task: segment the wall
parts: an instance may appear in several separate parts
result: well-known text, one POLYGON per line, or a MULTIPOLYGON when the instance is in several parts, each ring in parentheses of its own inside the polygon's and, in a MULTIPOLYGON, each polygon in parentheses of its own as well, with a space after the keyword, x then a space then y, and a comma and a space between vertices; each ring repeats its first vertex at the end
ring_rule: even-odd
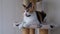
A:
POLYGON ((2 18, 1 20, 2 16, 1 14, 3 13, 1 13, 2 11, 1 7, 2 9, 1 4, 1 0, 0 1, 0 34, 2 34, 2 25, 1 27, 2 23, 1 24, 2 20, 2 18))
POLYGON ((12 25, 15 12, 16 11, 15 6, 15 1, 13 0, 1 0, 2 6, 1 16, 3 17, 1 17, 2 23, 1 21, 2 25, 1 24, 2 28, 2 33, 0 34, 16 34, 13 32, 15 32, 12 25))
MULTIPOLYGON (((18 10, 16 9, 17 7, 16 3, 17 3, 17 0, 0 0, 0 34, 20 34, 20 31, 18 29, 16 29, 13 27, 13 23, 15 23, 16 20, 18 21, 17 19, 19 19, 18 17, 21 15, 20 13, 22 13, 20 12, 21 9, 18 10), (17 13, 19 13, 17 14, 17 13), (19 16, 18 15, 19 14, 19 16), (19 31, 19 33, 18 32, 19 31)), ((21 6, 21 5, 20 5, 21 6)), ((20 8, 21 8, 21 7, 20 8)))
POLYGON ((45 9, 46 9, 47 17, 49 19, 47 21, 49 21, 49 23, 53 23, 59 26, 58 28, 55 28, 53 31, 51 31, 52 34, 60 34, 60 0, 46 0, 45 4, 46 3, 46 8, 45 9), (47 8, 47 9, 46 8, 47 8))

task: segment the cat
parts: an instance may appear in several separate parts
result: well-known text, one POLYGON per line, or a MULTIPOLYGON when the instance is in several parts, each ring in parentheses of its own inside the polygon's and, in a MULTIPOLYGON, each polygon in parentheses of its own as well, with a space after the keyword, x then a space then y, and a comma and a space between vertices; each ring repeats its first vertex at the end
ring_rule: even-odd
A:
MULTIPOLYGON (((46 16, 46 14, 42 11, 43 12, 39 12, 35 10, 34 11, 34 7, 32 7, 32 3, 30 3, 27 8, 24 4, 23 7, 25 8, 24 13, 23 17, 24 15, 23 21, 19 24, 15 25, 19 27, 19 29, 21 29, 25 27, 28 28, 41 28, 42 26, 42 22, 46 16), (32 11, 32 9, 33 9, 33 10, 32 11)), ((54 27, 52 26, 51 26, 52 28, 54 27)))
POLYGON ((28 7, 25 6, 23 6, 26 9, 24 10, 24 15, 23 14, 24 17, 23 20, 21 24, 18 24, 16 25, 17 26, 19 27, 19 29, 22 29, 23 27, 27 27, 27 28, 38 28, 38 27, 41 27, 41 25, 40 22, 38 21, 37 16, 35 10, 32 10, 32 4, 30 3, 28 7), (32 11, 31 10, 32 10, 32 11))

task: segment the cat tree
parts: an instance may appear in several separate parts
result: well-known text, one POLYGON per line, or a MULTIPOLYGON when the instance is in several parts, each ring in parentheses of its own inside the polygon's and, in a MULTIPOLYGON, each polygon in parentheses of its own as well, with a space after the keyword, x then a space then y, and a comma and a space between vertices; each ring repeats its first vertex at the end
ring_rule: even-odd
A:
MULTIPOLYGON (((31 28, 23 28, 22 31, 23 34, 35 34, 35 29, 31 28)), ((43 28, 39 28, 39 34, 48 34, 48 27, 47 29, 42 27, 43 28)), ((43 1, 41 0, 30 0, 30 2, 32 2, 35 7, 36 10, 36 2, 43 1)), ((28 1, 29 2, 28 0, 27 0, 23 0, 23 2, 26 6, 28 1)), ((45 27, 47 27, 46 25, 45 27)))

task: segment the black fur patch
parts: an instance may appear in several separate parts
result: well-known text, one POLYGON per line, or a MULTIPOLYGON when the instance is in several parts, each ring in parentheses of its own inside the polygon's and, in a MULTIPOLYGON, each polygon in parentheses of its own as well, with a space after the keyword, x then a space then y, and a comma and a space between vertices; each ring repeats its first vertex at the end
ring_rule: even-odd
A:
POLYGON ((41 23, 40 16, 41 14, 42 20, 43 21, 46 16, 46 12, 45 14, 42 10, 42 12, 36 11, 36 14, 39 22, 41 23))
POLYGON ((30 17, 32 15, 27 15, 25 16, 30 17))
POLYGON ((32 3, 28 3, 30 4, 27 6, 23 4, 23 8, 24 7, 27 9, 31 7, 32 7, 32 3))
POLYGON ((32 7, 32 4, 31 2, 28 6, 28 7, 25 8, 27 9, 29 8, 32 7))

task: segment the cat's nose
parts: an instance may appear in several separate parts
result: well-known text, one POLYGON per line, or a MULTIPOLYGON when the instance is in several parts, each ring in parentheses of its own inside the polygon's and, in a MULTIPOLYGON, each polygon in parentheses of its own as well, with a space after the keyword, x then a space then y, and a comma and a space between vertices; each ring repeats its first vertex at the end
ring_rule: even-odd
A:
POLYGON ((26 16, 28 15, 26 14, 25 14, 26 16))
POLYGON ((28 14, 24 13, 25 16, 28 14))

